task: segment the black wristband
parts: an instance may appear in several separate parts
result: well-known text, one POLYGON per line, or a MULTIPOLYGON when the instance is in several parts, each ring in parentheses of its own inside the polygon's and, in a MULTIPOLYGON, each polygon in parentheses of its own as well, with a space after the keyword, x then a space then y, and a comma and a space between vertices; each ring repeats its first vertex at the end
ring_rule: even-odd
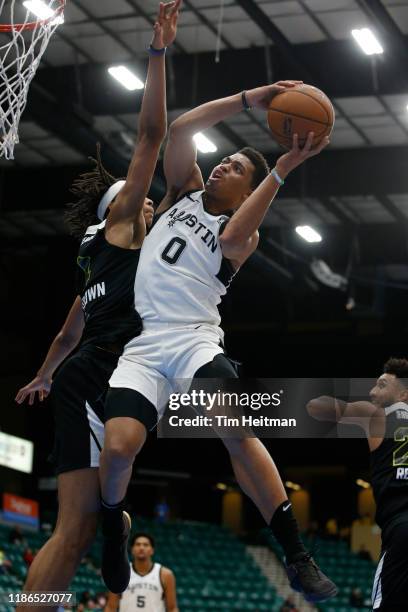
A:
POLYGON ((242 103, 244 109, 248 111, 252 109, 247 100, 246 93, 246 91, 243 91, 241 95, 242 103))

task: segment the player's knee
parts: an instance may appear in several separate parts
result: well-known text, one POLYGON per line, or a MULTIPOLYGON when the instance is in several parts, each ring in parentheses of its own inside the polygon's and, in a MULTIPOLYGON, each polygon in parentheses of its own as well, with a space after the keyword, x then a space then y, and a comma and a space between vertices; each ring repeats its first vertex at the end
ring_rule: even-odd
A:
POLYGON ((105 439, 104 450, 105 458, 107 458, 110 463, 122 467, 131 464, 134 460, 141 447, 140 442, 133 436, 128 436, 124 435, 122 436, 114 436, 108 440, 105 439))

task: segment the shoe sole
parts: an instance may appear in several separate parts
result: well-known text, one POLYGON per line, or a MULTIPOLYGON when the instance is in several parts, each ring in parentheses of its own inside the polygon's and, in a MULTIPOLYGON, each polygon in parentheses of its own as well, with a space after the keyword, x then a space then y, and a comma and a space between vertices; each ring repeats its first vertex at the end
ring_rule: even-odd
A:
POLYGON ((338 590, 336 587, 325 593, 313 595, 302 594, 307 602, 312 603, 323 602, 334 597, 338 594, 338 590))
POLYGON ((315 594, 307 594, 298 583, 297 585, 295 580, 294 584, 289 583, 292 589, 297 592, 303 595, 303 596, 307 602, 312 603, 322 602, 335 596, 338 594, 338 590, 337 586, 333 585, 333 587, 327 591, 323 593, 315 594))
POLYGON ((128 534, 129 534, 131 529, 132 523, 130 515, 125 511, 123 511, 123 515, 126 520, 128 524, 128 534))

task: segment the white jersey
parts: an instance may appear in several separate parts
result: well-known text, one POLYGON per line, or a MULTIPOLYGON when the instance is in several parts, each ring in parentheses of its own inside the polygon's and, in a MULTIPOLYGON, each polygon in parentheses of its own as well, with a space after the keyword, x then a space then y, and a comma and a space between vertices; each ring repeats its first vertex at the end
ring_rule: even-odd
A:
POLYGON ((129 584, 126 590, 122 595, 120 601, 119 612, 135 612, 140 610, 142 612, 165 612, 164 592, 160 577, 161 564, 155 562, 150 572, 144 576, 140 575, 136 572, 131 563, 131 575, 129 584))
POLYGON ((230 283, 234 273, 231 262, 223 257, 219 240, 220 227, 230 218, 225 215, 213 215, 205 211, 202 197, 203 191, 188 193, 161 215, 144 241, 140 257, 135 284, 135 306, 144 323, 204 324, 219 325, 220 321, 218 306, 230 283))

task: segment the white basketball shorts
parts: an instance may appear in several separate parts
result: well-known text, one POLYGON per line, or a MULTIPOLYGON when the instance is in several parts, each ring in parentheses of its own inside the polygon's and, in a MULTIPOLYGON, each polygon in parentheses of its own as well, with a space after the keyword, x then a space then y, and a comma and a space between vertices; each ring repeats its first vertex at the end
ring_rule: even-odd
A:
POLYGON ((187 391, 196 372, 203 366, 212 361, 217 354, 223 353, 223 332, 219 327, 206 324, 177 325, 160 323, 150 324, 144 324, 144 330, 141 335, 133 339, 127 344, 115 370, 112 375, 109 382, 110 387, 132 389, 139 392, 155 406, 160 419, 171 394, 187 391))

